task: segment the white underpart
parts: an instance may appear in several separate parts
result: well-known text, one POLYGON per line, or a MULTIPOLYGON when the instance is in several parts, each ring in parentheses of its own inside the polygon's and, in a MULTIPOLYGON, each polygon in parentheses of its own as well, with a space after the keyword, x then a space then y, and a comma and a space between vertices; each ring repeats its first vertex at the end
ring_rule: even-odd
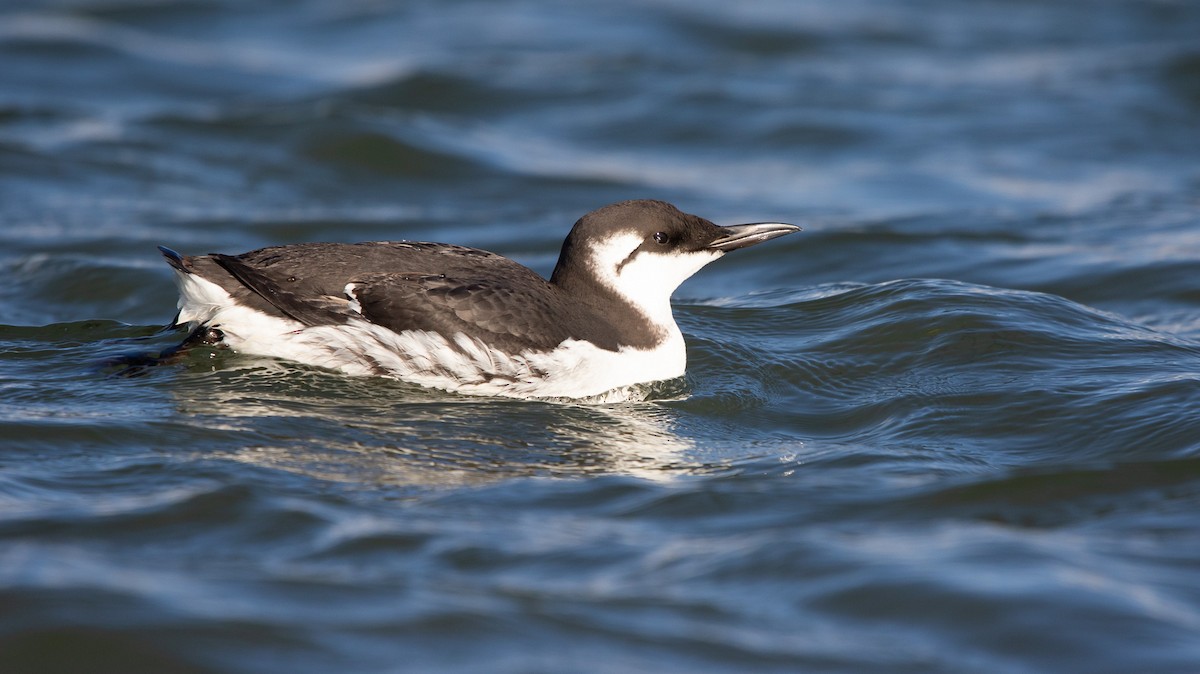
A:
POLYGON ((721 253, 717 252, 667 256, 641 253, 623 265, 619 273, 616 268, 641 243, 638 237, 614 237, 593 249, 593 262, 601 279, 642 310, 660 333, 662 340, 650 349, 624 347, 615 352, 598 348, 588 342, 568 339, 550 351, 527 350, 515 354, 505 353, 461 332, 450 336, 419 330, 396 332, 352 315, 361 311, 353 283, 346 287, 345 309, 351 320, 338 325, 306 326, 294 320, 271 315, 237 304, 223 288, 194 274, 178 272, 180 323, 221 329, 228 347, 244 353, 277 357, 357 375, 385 375, 426 386, 468 394, 547 398, 584 398, 607 402, 628 399, 632 385, 675 378, 683 375, 687 360, 684 341, 671 313, 669 299, 676 286, 721 253))

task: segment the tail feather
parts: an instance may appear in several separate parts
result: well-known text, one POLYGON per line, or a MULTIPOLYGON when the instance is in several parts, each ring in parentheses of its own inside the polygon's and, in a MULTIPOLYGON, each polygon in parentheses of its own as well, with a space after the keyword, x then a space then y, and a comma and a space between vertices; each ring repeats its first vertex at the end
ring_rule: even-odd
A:
POLYGON ((157 247, 169 264, 174 268, 185 273, 192 273, 191 266, 184 256, 169 248, 161 245, 157 247))
POLYGON ((167 329, 179 326, 186 326, 192 329, 209 321, 216 312, 231 301, 226 291, 218 285, 208 280, 200 273, 195 264, 196 258, 181 255, 175 251, 164 246, 158 246, 161 253, 175 271, 174 280, 180 292, 178 311, 167 329))

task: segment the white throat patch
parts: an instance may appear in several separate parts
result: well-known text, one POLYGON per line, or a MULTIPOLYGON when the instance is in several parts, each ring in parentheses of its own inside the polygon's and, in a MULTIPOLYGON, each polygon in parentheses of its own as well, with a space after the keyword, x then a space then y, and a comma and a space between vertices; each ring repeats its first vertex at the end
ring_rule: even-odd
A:
POLYGON ((622 296, 646 315, 655 325, 672 332, 677 330, 670 306, 670 297, 680 284, 704 266, 722 256, 720 251, 708 251, 659 253, 642 251, 630 256, 644 241, 641 237, 631 232, 613 236, 594 244, 591 249, 590 261, 599 280, 622 296))

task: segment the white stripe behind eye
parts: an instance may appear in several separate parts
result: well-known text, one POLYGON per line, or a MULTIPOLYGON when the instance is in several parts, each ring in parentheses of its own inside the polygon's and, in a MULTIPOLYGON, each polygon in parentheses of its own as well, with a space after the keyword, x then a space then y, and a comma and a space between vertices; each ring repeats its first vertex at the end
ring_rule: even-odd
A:
POLYGON ((659 327, 675 329, 675 322, 670 305, 670 297, 680 284, 701 268, 721 256, 722 252, 713 250, 659 252, 648 250, 637 251, 643 239, 634 233, 623 233, 604 239, 592 245, 590 262, 598 280, 623 295, 651 321, 659 327))

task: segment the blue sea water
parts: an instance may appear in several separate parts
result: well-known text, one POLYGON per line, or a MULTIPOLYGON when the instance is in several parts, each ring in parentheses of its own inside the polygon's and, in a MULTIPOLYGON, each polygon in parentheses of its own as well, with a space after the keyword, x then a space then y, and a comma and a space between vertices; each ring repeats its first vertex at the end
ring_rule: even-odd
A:
POLYGON ((0 7, 0 672, 1200 672, 1200 5, 1186 0, 626 2, 476 1, 11 0, 0 7), (640 404, 580 405, 465 397, 205 348, 182 360, 124 377, 113 361, 170 347, 175 291, 155 244, 201 254, 304 241, 441 240, 495 250, 548 274, 564 235, 578 216, 613 200, 661 198, 722 224, 781 219, 806 231, 731 255, 699 273, 676 293, 675 312, 689 345, 689 374, 640 404))

